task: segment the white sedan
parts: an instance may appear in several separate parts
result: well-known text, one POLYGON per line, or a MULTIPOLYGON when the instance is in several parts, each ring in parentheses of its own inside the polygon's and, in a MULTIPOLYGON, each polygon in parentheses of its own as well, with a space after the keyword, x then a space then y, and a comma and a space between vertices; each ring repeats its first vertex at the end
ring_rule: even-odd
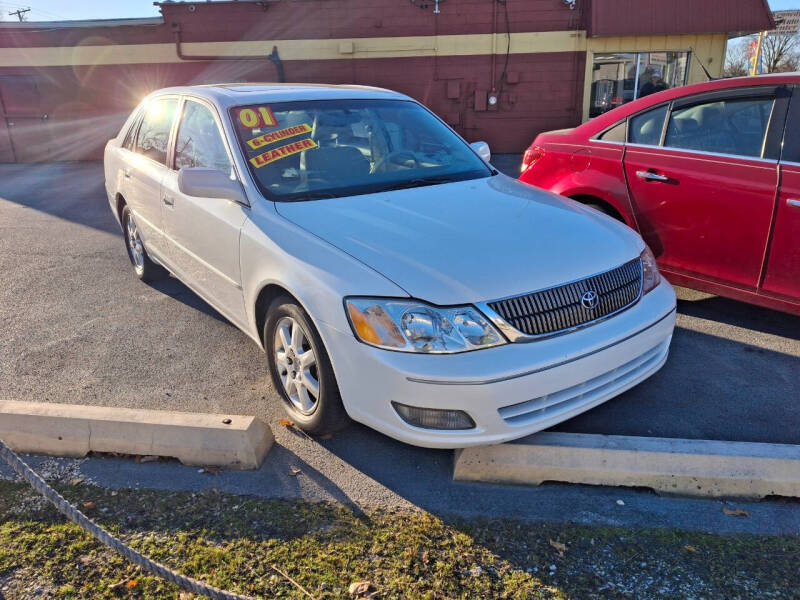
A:
POLYGON ((163 89, 148 96, 105 149, 105 177, 109 204, 122 227, 129 256, 138 277, 146 282, 171 272, 265 349, 270 377, 291 420, 314 435, 339 429, 352 418, 395 438, 420 446, 450 448, 507 441, 544 429, 606 401, 655 373, 666 361, 675 321, 675 295, 667 282, 661 280, 652 255, 637 233, 603 214, 500 174, 490 165, 487 144, 469 144, 423 106, 406 96, 382 89, 351 86, 237 84, 163 89))

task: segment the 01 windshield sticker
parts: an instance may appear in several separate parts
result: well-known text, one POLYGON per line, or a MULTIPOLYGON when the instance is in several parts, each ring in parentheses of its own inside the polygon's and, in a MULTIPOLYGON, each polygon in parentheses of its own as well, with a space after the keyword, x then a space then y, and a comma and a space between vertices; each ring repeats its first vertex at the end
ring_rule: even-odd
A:
POLYGON ((246 143, 253 149, 257 149, 275 142, 306 133, 310 133, 312 129, 310 125, 304 123, 295 126, 289 127, 265 134, 249 140, 246 143))
POLYGON ((237 114, 238 120, 243 126, 250 129, 274 127, 279 124, 271 108, 267 106, 261 106, 257 107, 238 109, 237 114))
POLYGON ((306 138, 280 147, 269 150, 250 159, 250 161, 256 168, 260 168, 271 163, 306 150, 313 149, 318 147, 317 143, 310 138, 306 138))

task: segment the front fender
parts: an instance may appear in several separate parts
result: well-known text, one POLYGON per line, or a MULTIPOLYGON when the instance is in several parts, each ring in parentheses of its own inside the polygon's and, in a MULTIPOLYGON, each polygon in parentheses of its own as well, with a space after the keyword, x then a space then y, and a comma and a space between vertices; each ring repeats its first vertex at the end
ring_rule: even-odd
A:
POLYGON ((351 295, 364 295, 408 297, 406 292, 381 274, 325 241, 280 216, 275 209, 274 203, 263 200, 253 204, 250 217, 241 232, 240 256, 244 301, 248 316, 249 335, 260 339, 257 323, 256 305, 259 294, 267 285, 278 285, 294 296, 311 318, 321 335, 324 328, 320 327, 321 322, 340 331, 350 331, 342 303, 343 297, 351 295))

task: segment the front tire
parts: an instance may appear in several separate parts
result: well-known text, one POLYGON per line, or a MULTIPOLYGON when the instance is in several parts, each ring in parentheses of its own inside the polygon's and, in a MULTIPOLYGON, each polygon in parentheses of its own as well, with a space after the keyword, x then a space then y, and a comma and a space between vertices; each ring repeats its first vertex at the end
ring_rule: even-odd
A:
POLYGON ((124 237, 129 258, 137 276, 141 280, 145 282, 155 281, 162 278, 166 275, 166 271, 160 266, 152 261, 147 254, 132 212, 127 205, 123 209, 121 218, 124 237))
POLYGON ((271 380, 282 401, 285 410, 293 422, 301 429, 311 434, 320 435, 333 433, 342 429, 350 422, 344 409, 329 357, 318 333, 303 309, 291 297, 283 296, 272 301, 267 313, 263 336, 271 380))

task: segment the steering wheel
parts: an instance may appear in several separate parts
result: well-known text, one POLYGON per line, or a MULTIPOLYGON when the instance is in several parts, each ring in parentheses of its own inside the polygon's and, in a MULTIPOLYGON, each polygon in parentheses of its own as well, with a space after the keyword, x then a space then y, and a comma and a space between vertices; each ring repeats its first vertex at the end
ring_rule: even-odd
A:
POLYGON ((371 171, 374 173, 385 168, 386 165, 391 163, 398 166, 408 166, 403 164, 408 162, 408 160, 403 161, 397 160, 403 157, 407 159, 409 158, 414 162, 413 167, 417 168, 421 166, 419 160, 413 152, 401 150, 402 151, 397 151, 391 152, 376 162, 371 171))

